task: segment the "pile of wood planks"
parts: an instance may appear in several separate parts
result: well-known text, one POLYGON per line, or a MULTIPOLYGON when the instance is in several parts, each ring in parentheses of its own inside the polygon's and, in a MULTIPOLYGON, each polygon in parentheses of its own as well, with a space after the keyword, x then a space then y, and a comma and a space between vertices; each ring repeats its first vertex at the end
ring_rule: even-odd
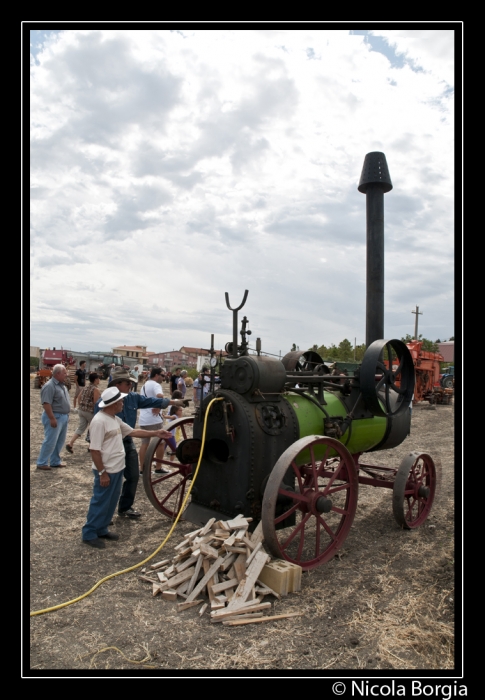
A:
POLYGON ((279 560, 270 563, 271 557, 262 549, 263 537, 261 522, 251 535, 247 530, 252 519, 239 515, 228 521, 210 519, 205 526, 187 534, 183 541, 175 547, 176 555, 172 558, 158 562, 143 570, 139 578, 152 584, 152 594, 176 602, 178 611, 200 605, 199 616, 203 615, 210 605, 211 622, 227 624, 246 624, 293 616, 301 613, 265 616, 272 604, 263 600, 267 595, 277 599, 290 592, 301 590, 301 567, 279 560), (264 581, 273 582, 274 588, 264 581))

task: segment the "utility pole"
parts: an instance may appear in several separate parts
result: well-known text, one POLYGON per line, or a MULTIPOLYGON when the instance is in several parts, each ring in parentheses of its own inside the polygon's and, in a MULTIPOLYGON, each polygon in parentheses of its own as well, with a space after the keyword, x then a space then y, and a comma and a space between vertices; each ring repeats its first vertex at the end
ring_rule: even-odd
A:
POLYGON ((356 357, 356 336, 354 339, 354 348, 353 359, 355 363, 356 357))
POLYGON ((415 325, 414 338, 417 342, 418 338, 418 315, 423 315, 423 312, 419 312, 419 306, 416 306, 416 310, 415 311, 411 311, 411 313, 416 314, 415 325))

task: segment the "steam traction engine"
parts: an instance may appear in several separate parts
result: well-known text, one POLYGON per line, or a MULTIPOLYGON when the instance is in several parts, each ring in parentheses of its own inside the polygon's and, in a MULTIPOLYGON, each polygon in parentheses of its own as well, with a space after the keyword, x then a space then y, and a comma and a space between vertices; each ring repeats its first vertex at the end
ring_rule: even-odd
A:
MULTIPOLYGON (((367 154, 359 188, 367 197, 367 288, 366 351, 361 366, 352 377, 333 377, 316 352, 292 352, 280 360, 261 355, 261 339, 256 340, 256 354, 249 355, 247 317, 242 318, 239 344, 237 313, 245 304, 248 291, 238 309, 233 309, 233 341, 225 347, 230 355, 220 369, 221 389, 212 389, 194 418, 181 418, 170 426, 180 425, 185 438, 177 447, 177 461, 157 460, 155 453, 160 441, 153 439, 144 464, 144 486, 152 504, 170 518, 177 516, 202 450, 199 472, 191 491, 191 500, 182 517, 200 526, 210 518, 229 519, 240 513, 253 518, 252 527, 262 520, 265 544, 271 554, 310 569, 329 560, 343 544, 355 517, 359 483, 393 489, 392 505, 395 518, 402 528, 409 529, 421 526, 431 509, 436 487, 436 467, 430 455, 418 451, 410 453, 397 468, 359 464, 361 454, 396 447, 410 434, 410 408, 414 387, 414 368, 410 350, 400 340, 383 340, 383 242, 383 194, 392 188, 384 153, 367 154), (151 471, 152 460, 172 467, 171 474, 156 474, 151 471)), ((226 305, 231 309, 227 292, 226 305)))

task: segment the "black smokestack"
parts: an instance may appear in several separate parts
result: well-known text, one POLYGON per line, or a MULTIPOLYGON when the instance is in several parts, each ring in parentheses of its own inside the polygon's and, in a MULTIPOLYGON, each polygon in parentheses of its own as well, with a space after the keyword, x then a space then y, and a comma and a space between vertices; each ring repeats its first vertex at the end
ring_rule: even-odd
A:
POLYGON ((385 155, 380 152, 371 152, 366 155, 359 184, 357 189, 366 195, 366 232, 367 254, 366 277, 366 347, 376 340, 384 338, 384 218, 384 194, 392 189, 392 185, 385 155))

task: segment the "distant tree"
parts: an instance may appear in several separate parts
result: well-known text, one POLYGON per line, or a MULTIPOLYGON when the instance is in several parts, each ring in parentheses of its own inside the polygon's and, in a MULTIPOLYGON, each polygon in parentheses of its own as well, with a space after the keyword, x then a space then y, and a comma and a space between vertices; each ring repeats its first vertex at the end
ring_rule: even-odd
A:
POLYGON ((339 358, 339 348, 332 343, 330 347, 327 349, 327 353, 326 354, 327 358, 334 361, 342 358, 339 358))
POLYGON ((352 361, 353 357, 353 347, 348 339, 344 339, 338 346, 338 359, 342 361, 352 361))
POLYGON ((451 336, 449 339, 449 341, 454 341, 454 336, 451 336))
MULTIPOLYGON (((337 347, 333 342, 330 346, 326 346, 323 344, 319 346, 314 345, 311 349, 315 351, 325 360, 332 361, 350 362, 354 361, 354 347, 348 339, 343 339, 337 347)), ((360 362, 362 361, 366 348, 366 344, 362 344, 355 347, 355 361, 360 362)))
MULTIPOLYGON (((438 339, 434 342, 437 344, 443 342, 439 339, 438 339)), ((444 342, 446 342, 445 340, 444 342)))
POLYGON ((39 358, 30 356, 30 366, 34 367, 38 367, 39 365, 39 358))

